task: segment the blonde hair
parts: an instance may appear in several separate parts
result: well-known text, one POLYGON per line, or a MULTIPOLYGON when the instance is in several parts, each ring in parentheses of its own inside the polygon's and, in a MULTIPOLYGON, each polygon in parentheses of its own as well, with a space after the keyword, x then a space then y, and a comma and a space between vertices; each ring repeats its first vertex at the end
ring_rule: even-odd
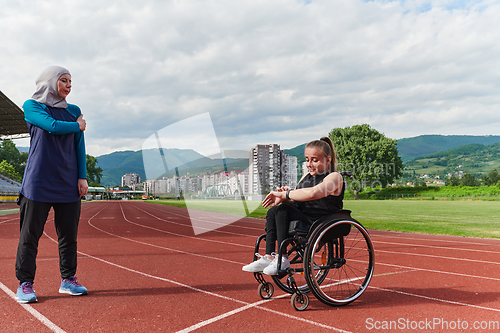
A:
POLYGON ((326 156, 330 156, 331 158, 331 162, 329 166, 329 172, 335 172, 336 170, 336 156, 332 141, 329 137, 323 137, 319 140, 315 140, 308 143, 305 148, 319 148, 325 155, 326 156))

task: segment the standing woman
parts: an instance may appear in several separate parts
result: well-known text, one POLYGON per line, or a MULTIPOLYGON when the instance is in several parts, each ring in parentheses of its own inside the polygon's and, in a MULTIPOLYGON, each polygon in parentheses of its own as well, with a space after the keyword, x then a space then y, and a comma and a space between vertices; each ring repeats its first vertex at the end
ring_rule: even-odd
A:
POLYGON ((15 266, 16 276, 19 281, 16 297, 19 303, 28 303, 37 301, 33 286, 35 275, 39 240, 42 235, 50 209, 54 208, 54 222, 58 239, 60 275, 62 279, 59 292, 74 295, 85 295, 88 291, 75 278, 77 263, 77 235, 81 206, 81 197, 87 193, 88 189, 86 170, 86 157, 84 135, 86 124, 79 107, 66 102, 66 98, 71 91, 71 75, 67 69, 57 66, 52 66, 45 69, 36 80, 36 90, 32 97, 23 104, 24 113, 30 135, 30 148, 19 198, 20 212, 20 235, 15 266))
MULTIPOLYGON (((343 208, 343 198, 344 194, 343 179, 340 173, 336 172, 336 156, 332 141, 327 137, 323 137, 319 140, 310 141, 306 146, 304 154, 308 171, 303 177, 295 189, 284 187, 270 192, 263 201, 263 207, 273 207, 267 211, 266 220, 266 251, 264 256, 255 254, 261 258, 245 266, 241 270, 249 272, 261 272, 268 275, 278 275, 278 255, 275 255, 276 241, 279 246, 288 236, 289 223, 293 220, 298 220, 310 227, 317 219, 335 212, 343 208)), ((290 265, 288 257, 285 252, 282 257, 281 270, 287 269, 290 265)))

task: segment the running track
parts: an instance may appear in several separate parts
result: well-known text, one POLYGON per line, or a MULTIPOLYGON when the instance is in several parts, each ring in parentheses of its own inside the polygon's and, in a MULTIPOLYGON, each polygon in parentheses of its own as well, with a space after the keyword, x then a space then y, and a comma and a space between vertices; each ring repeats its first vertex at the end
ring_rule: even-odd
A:
MULTIPOLYGON (((157 331, 176 332, 321 332, 325 331, 344 332, 382 331, 386 324, 398 328, 415 328, 435 332, 458 331, 457 326, 473 331, 488 331, 485 327, 500 322, 500 241, 494 240, 370 231, 375 246, 376 260, 375 273, 369 287, 359 299, 345 307, 329 307, 316 300, 312 294, 308 310, 299 313, 290 306, 290 298, 277 288, 272 300, 261 300, 257 294, 257 284, 252 274, 241 271, 241 266, 252 260, 255 238, 263 232, 264 220, 246 218, 212 232, 194 236, 185 209, 140 202, 93 202, 83 204, 79 233, 79 255, 78 278, 89 290, 89 296, 75 297, 59 294, 58 253, 51 213, 39 246, 38 266, 35 287, 39 303, 20 306, 13 298, 17 284, 13 271, 19 231, 19 213, 0 216, 0 330, 8 332, 149 332, 157 331)), ((227 216, 207 212, 206 219, 221 224, 227 216)))

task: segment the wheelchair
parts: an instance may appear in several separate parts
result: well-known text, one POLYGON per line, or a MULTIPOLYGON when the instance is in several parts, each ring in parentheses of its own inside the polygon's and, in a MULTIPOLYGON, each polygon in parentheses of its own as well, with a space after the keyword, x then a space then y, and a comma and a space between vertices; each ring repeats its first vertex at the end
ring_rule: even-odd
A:
MULTIPOLYGON (((374 266, 374 250, 370 236, 366 229, 357 221, 351 217, 351 210, 341 210, 335 213, 316 220, 311 227, 305 226, 299 221, 291 221, 288 233, 289 238, 285 239, 279 246, 278 253, 278 265, 281 265, 283 254, 287 253, 291 266, 285 270, 278 266, 278 274, 271 277, 275 284, 286 293, 292 294, 291 303, 295 310, 302 311, 309 306, 309 291, 319 300, 325 304, 332 306, 346 305, 359 298, 368 286, 373 274, 374 266)), ((262 299, 270 299, 274 293, 274 288, 272 284, 266 281, 262 273, 257 272, 253 274, 259 284, 258 293, 262 299)), ((255 247, 255 254, 259 253, 260 243, 266 238, 265 234, 258 237, 255 247)), ((343 171, 342 176, 351 176, 350 172, 343 171)), ((254 254, 254 261, 258 259, 254 254)))

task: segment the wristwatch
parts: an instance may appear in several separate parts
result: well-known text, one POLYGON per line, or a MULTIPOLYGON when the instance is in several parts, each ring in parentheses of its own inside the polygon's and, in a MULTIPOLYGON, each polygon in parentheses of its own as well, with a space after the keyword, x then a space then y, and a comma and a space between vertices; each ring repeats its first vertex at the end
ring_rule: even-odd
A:
POLYGON ((289 196, 289 194, 292 189, 288 189, 286 192, 286 198, 287 200, 291 200, 289 196))

